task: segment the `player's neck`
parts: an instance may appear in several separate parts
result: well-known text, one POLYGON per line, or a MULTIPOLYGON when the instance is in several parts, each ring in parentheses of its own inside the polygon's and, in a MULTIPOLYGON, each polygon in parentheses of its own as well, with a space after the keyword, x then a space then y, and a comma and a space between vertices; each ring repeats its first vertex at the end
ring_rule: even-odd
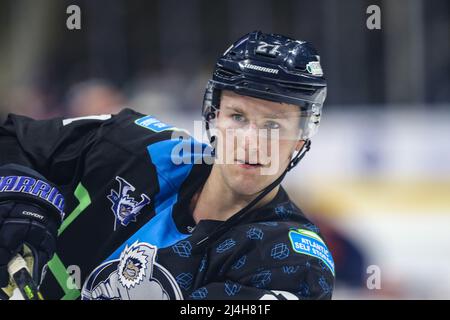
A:
MULTIPOLYGON (((251 202, 257 195, 247 196, 241 195, 234 192, 224 183, 219 172, 213 168, 210 175, 202 188, 192 199, 191 208, 192 216, 197 224, 200 220, 214 220, 225 221, 235 214, 251 202)), ((277 186, 262 199, 259 202, 255 207, 256 208, 263 206, 271 201, 275 197, 279 190, 279 186, 277 186)))

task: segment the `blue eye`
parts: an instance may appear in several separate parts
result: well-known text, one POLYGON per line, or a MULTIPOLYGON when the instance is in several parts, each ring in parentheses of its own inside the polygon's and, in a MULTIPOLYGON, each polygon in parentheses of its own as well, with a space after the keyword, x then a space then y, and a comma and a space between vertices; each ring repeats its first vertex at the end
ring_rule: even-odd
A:
POLYGON ((267 123, 266 121, 266 128, 271 129, 278 129, 280 128, 280 124, 279 124, 276 122, 272 121, 268 121, 267 123))
POLYGON ((243 122, 245 121, 245 117, 239 114, 233 114, 232 117, 233 120, 239 122, 243 122))

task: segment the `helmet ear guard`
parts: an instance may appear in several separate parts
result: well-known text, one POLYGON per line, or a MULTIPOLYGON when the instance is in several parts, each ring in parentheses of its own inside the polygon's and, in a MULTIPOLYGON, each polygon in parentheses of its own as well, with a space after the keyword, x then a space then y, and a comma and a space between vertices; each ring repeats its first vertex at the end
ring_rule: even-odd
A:
POLYGON ((211 135, 210 129, 211 125, 211 121, 216 120, 218 111, 220 106, 220 100, 221 90, 215 89, 211 81, 209 81, 206 88, 203 101, 202 113, 202 117, 205 124, 205 127, 210 144, 211 144, 215 150, 216 137, 211 135))

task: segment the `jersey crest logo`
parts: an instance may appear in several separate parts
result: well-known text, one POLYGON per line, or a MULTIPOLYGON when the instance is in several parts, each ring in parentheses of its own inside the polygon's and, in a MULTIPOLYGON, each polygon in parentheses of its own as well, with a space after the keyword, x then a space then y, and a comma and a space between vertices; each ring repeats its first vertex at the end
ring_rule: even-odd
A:
POLYGON ((127 245, 118 259, 105 262, 94 270, 83 285, 82 294, 82 300, 153 300, 182 300, 183 296, 176 280, 168 270, 156 262, 157 251, 157 247, 147 243, 137 241, 129 246, 127 245))
POLYGON ((114 226, 114 230, 116 230, 118 221, 123 226, 127 226, 131 222, 135 222, 137 217, 141 212, 144 207, 150 203, 150 199, 146 194, 141 194, 141 202, 136 201, 133 197, 129 196, 129 192, 134 192, 135 188, 123 178, 117 176, 116 179, 119 183, 119 191, 111 190, 111 194, 106 197, 113 203, 111 208, 116 218, 114 226))
POLYGON ((125 249, 122 253, 118 267, 118 277, 119 281, 122 285, 128 289, 134 287, 138 284, 142 282, 144 277, 148 262, 148 256, 146 256, 144 251, 140 251, 132 247, 125 249))

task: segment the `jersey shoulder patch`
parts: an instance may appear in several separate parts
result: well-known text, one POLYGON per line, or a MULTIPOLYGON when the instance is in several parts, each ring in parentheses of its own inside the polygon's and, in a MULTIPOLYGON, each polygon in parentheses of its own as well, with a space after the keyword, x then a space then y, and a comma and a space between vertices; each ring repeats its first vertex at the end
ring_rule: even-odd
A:
POLYGON ((335 267, 333 259, 331 253, 322 239, 315 233, 309 230, 305 229, 294 229, 289 231, 289 237, 293 250, 298 253, 311 256, 316 258, 322 261, 328 268, 334 276, 335 274, 335 267))
POLYGON ((159 132, 177 129, 173 126, 167 124, 150 115, 148 115, 135 120, 135 124, 136 124, 142 127, 150 130, 155 132, 159 132))

